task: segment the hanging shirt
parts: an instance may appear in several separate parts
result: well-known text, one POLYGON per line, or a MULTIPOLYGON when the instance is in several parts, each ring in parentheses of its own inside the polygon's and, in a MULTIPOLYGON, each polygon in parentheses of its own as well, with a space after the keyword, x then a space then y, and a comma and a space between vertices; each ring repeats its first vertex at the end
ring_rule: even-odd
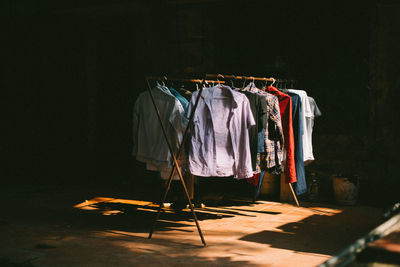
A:
MULTIPOLYGON (((150 93, 147 91, 140 94, 134 106, 133 113, 133 147, 132 154, 139 161, 146 163, 148 170, 158 170, 167 173, 166 169, 171 168, 173 160, 166 141, 151 98, 150 93)), ((176 153, 181 143, 185 127, 186 119, 184 116, 184 109, 178 99, 174 97, 166 87, 158 85, 152 90, 156 104, 160 112, 161 118, 169 141, 172 146, 173 152, 176 153)))
POLYGON ((249 92, 255 93, 264 97, 266 101, 266 114, 266 123, 262 125, 266 126, 258 132, 258 146, 257 163, 256 165, 258 173, 261 170, 270 169, 274 167, 280 167, 283 157, 282 144, 283 146, 283 136, 279 103, 278 98, 275 96, 267 92, 265 92, 255 87, 254 83, 250 83, 245 89, 249 87, 249 92))
MULTIPOLYGON (((312 134, 313 130, 314 122, 315 117, 321 116, 322 114, 317 105, 313 97, 308 96, 309 101, 310 105, 311 113, 312 116, 306 119, 310 120, 309 121, 306 125, 307 129, 306 134, 308 135, 307 139, 310 140, 311 147, 312 149, 312 134)), ((305 161, 305 164, 308 164, 312 161, 305 161)))
POLYGON ((281 118, 279 103, 278 97, 270 93, 266 93, 266 98, 268 105, 268 110, 267 108, 268 115, 268 119, 266 133, 265 138, 266 154, 266 167, 269 169, 276 166, 280 166, 283 159, 283 155, 282 146, 284 143, 284 139, 281 118))
POLYGON ((304 135, 303 136, 303 147, 304 161, 312 162, 314 159, 312 147, 312 141, 308 132, 308 130, 311 126, 309 125, 313 122, 311 122, 311 117, 313 117, 309 100, 306 91, 302 90, 290 89, 288 89, 289 92, 294 93, 300 96, 302 104, 303 122, 304 135))
POLYGON ((281 92, 276 88, 272 86, 268 86, 267 91, 268 92, 278 97, 281 117, 282 122, 282 126, 284 137, 284 145, 286 152, 286 161, 285 170, 284 170, 287 183, 292 183, 296 182, 296 173, 294 156, 294 152, 295 148, 293 131, 292 114, 292 103, 290 96, 281 92))
POLYGON ((301 99, 299 95, 289 92, 288 93, 292 100, 292 115, 293 129, 295 141, 295 162, 297 182, 294 185, 294 190, 298 196, 303 194, 307 192, 307 187, 306 180, 304 162, 303 155, 303 138, 304 132, 303 125, 303 119, 304 117, 302 113, 303 112, 301 99))
POLYGON ((283 144, 283 132, 282 128, 280 111, 278 98, 270 93, 264 92, 261 91, 267 102, 267 122, 266 127, 263 132, 259 132, 259 142, 257 160, 257 171, 263 171, 268 169, 273 172, 280 173, 280 168, 283 158, 283 152, 282 148, 283 144))
POLYGON ((257 168, 256 166, 257 162, 257 158, 259 138, 258 137, 260 132, 265 132, 266 127, 268 118, 267 113, 267 101, 265 96, 250 92, 251 91, 242 91, 243 94, 245 94, 249 101, 251 110, 257 126, 249 128, 249 136, 251 156, 253 169, 256 173, 257 168))
POLYGON ((254 196, 256 198, 258 197, 261 191, 261 187, 263 182, 264 175, 267 170, 274 174, 280 174, 282 170, 281 166, 283 158, 283 152, 282 147, 284 142, 283 137, 283 133, 281 121, 280 109, 279 104, 278 97, 266 92, 261 91, 266 98, 268 105, 267 113, 268 115, 267 127, 262 139, 262 142, 265 147, 261 151, 260 149, 257 158, 257 162, 260 167, 260 174, 254 177, 252 183, 256 185, 256 188, 254 196))
MULTIPOLYGON (((198 103, 197 109, 194 115, 188 160, 189 169, 191 173, 198 176, 215 177, 234 176, 234 178, 245 178, 253 176, 248 129, 255 125, 249 102, 245 95, 234 91, 230 87, 222 85, 218 85, 214 87, 204 89, 198 103)), ((188 118, 194 107, 198 92, 194 92, 190 101, 188 109, 186 113, 188 118)))
POLYGON ((179 100, 183 107, 186 112, 189 103, 187 99, 181 95, 178 91, 173 88, 169 88, 169 89, 173 96, 174 96, 179 100))

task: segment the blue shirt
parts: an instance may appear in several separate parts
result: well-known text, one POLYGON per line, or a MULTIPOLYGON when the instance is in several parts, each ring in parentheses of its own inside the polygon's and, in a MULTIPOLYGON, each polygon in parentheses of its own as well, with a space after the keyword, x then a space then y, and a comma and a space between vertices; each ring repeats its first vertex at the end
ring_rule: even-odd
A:
POLYGON ((178 91, 173 88, 169 88, 169 89, 173 96, 175 96, 181 103, 185 111, 187 110, 189 104, 188 100, 181 95, 178 91))

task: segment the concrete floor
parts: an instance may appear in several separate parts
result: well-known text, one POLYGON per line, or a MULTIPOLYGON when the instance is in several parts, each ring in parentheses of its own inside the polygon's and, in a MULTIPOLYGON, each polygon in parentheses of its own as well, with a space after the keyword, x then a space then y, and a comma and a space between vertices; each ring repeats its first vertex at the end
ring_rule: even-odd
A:
POLYGON ((314 266, 321 263, 381 223, 382 210, 365 206, 336 206, 329 204, 308 203, 302 202, 300 209, 291 204, 268 201, 249 202, 245 200, 232 199, 216 205, 197 210, 197 214, 207 245, 203 247, 189 209, 176 213, 168 209, 162 214, 152 238, 148 239, 148 232, 155 215, 156 206, 149 202, 122 194, 85 189, 56 187, 31 190, 9 190, 1 194, 2 212, 0 216, 0 266, 177 266, 314 266))

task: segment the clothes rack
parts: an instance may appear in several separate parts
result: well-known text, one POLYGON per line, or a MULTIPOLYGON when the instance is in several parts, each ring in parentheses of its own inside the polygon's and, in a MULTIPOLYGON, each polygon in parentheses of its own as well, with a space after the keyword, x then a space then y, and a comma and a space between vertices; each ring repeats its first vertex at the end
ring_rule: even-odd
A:
MULTIPOLYGON (((223 79, 251 80, 266 81, 271 81, 273 85, 277 80, 274 78, 264 78, 249 76, 223 75, 218 74, 206 74, 204 79, 174 78, 176 77, 169 78, 165 76, 146 76, 145 79, 147 84, 150 97, 152 102, 166 142, 173 161, 173 165, 169 175, 164 193, 160 202, 158 210, 150 231, 148 238, 151 239, 153 233, 163 207, 163 203, 164 203, 171 186, 172 180, 176 171, 182 186, 191 211, 201 240, 204 246, 207 246, 199 224, 194 207, 191 200, 184 180, 181 171, 179 163, 177 160, 180 156, 184 149, 184 145, 189 134, 189 130, 192 124, 193 124, 194 114, 196 110, 204 88, 204 85, 210 83, 224 84, 225 82, 223 79), (155 80, 164 82, 167 81, 174 81, 194 83, 200 83, 199 92, 194 105, 193 110, 190 115, 188 124, 184 131, 181 143, 176 154, 174 152, 171 144, 168 139, 165 127, 162 121, 160 112, 155 100, 149 80, 155 80), (220 77, 222 80, 219 80, 220 77)), ((291 184, 289 183, 290 188, 297 205, 298 207, 299 205, 297 198, 291 184)))

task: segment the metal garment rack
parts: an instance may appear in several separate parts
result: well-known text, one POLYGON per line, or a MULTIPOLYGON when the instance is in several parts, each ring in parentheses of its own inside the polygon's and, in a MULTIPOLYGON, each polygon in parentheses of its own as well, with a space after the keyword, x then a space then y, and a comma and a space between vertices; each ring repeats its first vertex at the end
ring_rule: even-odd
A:
MULTIPOLYGON (((272 77, 268 78, 255 77, 251 76, 240 76, 232 75, 212 74, 206 74, 205 78, 218 78, 227 79, 246 80, 250 80, 255 81, 253 80, 264 81, 270 81, 273 83, 270 85, 276 84, 274 83, 278 80, 272 77)), ((297 197, 293 189, 293 187, 291 183, 288 183, 290 190, 294 199, 296 203, 297 207, 300 207, 297 197)), ((279 78, 278 81, 280 81, 279 78)))
POLYGON ((185 195, 194 218, 199 235, 204 246, 206 245, 198 220, 185 183, 181 172, 179 164, 177 160, 183 150, 186 139, 188 135, 190 126, 193 122, 194 114, 196 110, 201 96, 203 91, 204 85, 206 82, 215 83, 226 83, 223 81, 218 81, 202 79, 193 79, 171 78, 152 76, 147 76, 146 81, 151 98, 161 127, 170 152, 173 159, 173 167, 167 181, 167 185, 158 209, 157 214, 149 234, 148 238, 151 238, 157 222, 159 218, 161 211, 171 185, 172 180, 176 170, 178 173, 179 179, 181 182, 185 195), (149 80, 168 80, 175 81, 188 82, 201 83, 199 91, 194 107, 190 116, 188 124, 184 132, 181 144, 176 155, 174 153, 171 145, 168 139, 166 131, 161 118, 160 112, 158 108, 150 85, 149 80))
MULTIPOLYGON (((212 83, 223 84, 226 82, 218 80, 218 78, 233 78, 238 79, 253 80, 272 81, 274 84, 276 80, 273 78, 264 78, 240 76, 215 74, 206 74, 205 79, 170 78, 158 76, 146 76, 146 81, 149 93, 161 127, 164 137, 166 141, 173 160, 173 166, 168 179, 166 188, 161 200, 159 206, 155 219, 150 230, 148 238, 151 239, 162 209, 168 193, 170 189, 171 183, 176 171, 178 172, 178 176, 184 190, 185 196, 189 204, 190 209, 193 215, 200 238, 204 246, 207 246, 203 235, 192 203, 184 180, 180 168, 180 166, 177 160, 183 151, 185 142, 188 136, 190 127, 193 123, 194 115, 198 105, 205 83, 212 83), (160 112, 157 106, 151 87, 149 80, 167 81, 177 81, 186 82, 201 83, 194 107, 190 115, 188 124, 184 132, 182 140, 177 152, 175 156, 171 144, 169 141, 164 125, 162 121, 160 112), (207 78, 217 78, 216 80, 207 80, 207 78)), ((296 196, 290 183, 290 188, 298 206, 299 206, 296 196)))

